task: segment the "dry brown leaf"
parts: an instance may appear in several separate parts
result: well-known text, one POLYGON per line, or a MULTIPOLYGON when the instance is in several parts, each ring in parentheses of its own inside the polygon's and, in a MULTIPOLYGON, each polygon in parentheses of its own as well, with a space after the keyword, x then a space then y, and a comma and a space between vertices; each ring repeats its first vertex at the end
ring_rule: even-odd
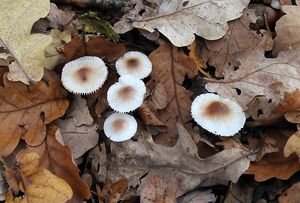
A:
POLYGON ((141 118, 145 124, 146 125, 163 126, 165 126, 156 116, 151 110, 148 106, 148 105, 144 103, 139 107, 138 112, 141 118))
POLYGON ((258 34, 254 31, 250 29, 250 24, 256 22, 257 18, 256 10, 252 9, 245 9, 241 18, 235 20, 228 23, 229 29, 224 37, 218 40, 211 41, 205 40, 205 44, 207 48, 203 50, 200 54, 207 55, 208 64, 215 67, 216 71, 215 73, 216 77, 223 77, 224 73, 234 69, 235 66, 238 65, 235 58, 233 54, 238 52, 242 52, 252 48, 262 43, 263 43, 263 34, 258 34))
POLYGON ((163 124, 167 125, 168 129, 166 133, 162 133, 157 136, 155 142, 171 146, 175 144, 178 135, 177 130, 174 126, 179 122, 183 124, 191 119, 190 109, 192 100, 191 102, 190 96, 193 94, 182 86, 186 74, 190 79, 196 76, 198 72, 196 65, 193 60, 175 47, 171 45, 161 45, 160 47, 152 52, 149 57, 153 65, 153 69, 151 75, 151 80, 147 84, 148 88, 152 90, 153 84, 161 86, 158 94, 155 91, 146 101, 153 110, 160 110, 155 112, 154 112, 157 117, 163 124), (161 97, 165 97, 167 102, 161 103, 158 99, 161 97), (161 96, 157 95, 164 94, 161 96))
POLYGON ((287 158, 284 157, 284 152, 283 152, 285 144, 288 138, 293 132, 290 130, 280 130, 276 129, 274 130, 270 130, 264 133, 264 136, 268 136, 273 138, 276 140, 276 144, 279 151, 271 153, 265 154, 261 160, 257 162, 251 162, 249 169, 245 172, 248 174, 255 174, 255 181, 264 181, 269 179, 275 177, 279 179, 285 180, 289 179, 292 175, 300 169, 300 165, 297 160, 297 156, 293 155, 287 158))
POLYGON ((38 34, 31 34, 32 24, 40 18, 44 17, 48 14, 50 6, 49 0, 42 0, 38 2, 31 0, 26 1, 20 0, 13 1, 7 0, 2 0, 0 7, 1 12, 0 15, 0 42, 5 48, 9 50, 10 54, 15 60, 9 65, 10 72, 7 77, 13 81, 21 81, 27 84, 31 82, 36 82, 42 79, 44 72, 44 67, 41 65, 44 58, 44 49, 51 41, 51 37, 46 35, 38 34))
MULTIPOLYGON (((206 87, 209 91, 216 92, 226 98, 232 99, 238 102, 245 111, 249 103, 258 97, 263 100, 266 105, 264 106, 259 106, 267 119, 270 115, 265 112, 271 111, 277 105, 283 101, 284 95, 285 93, 294 91, 300 87, 300 61, 298 56, 300 51, 300 46, 298 48, 286 51, 280 53, 277 58, 272 59, 264 57, 264 53, 260 48, 238 54, 237 59, 241 64, 237 70, 233 70, 224 75, 226 77, 222 80, 213 80, 207 83, 206 87)), ((253 111, 248 112, 253 118, 257 118, 257 112, 253 111)))
POLYGON ((291 154, 295 153, 298 157, 299 159, 300 155, 300 131, 297 131, 297 132, 290 136, 284 147, 284 155, 285 157, 289 157, 291 154))
POLYGON ((86 42, 79 36, 75 36, 64 48, 65 59, 65 63, 80 57, 89 55, 92 56, 97 56, 101 58, 105 61, 110 63, 116 60, 120 57, 125 53, 125 45, 121 43, 114 43, 109 41, 102 36, 98 36, 96 37, 92 36, 88 38, 86 42))
MULTIPOLYGON (((137 180, 146 173, 148 174, 142 181, 151 181, 151 174, 159 177, 157 181, 163 180, 166 184, 171 180, 175 184, 171 187, 179 189, 170 197, 177 197, 198 186, 209 186, 217 184, 226 184, 229 180, 236 182, 249 166, 250 162, 247 156, 252 153, 243 149, 235 148, 226 149, 208 158, 204 159, 199 158, 197 147, 191 137, 182 125, 178 124, 179 137, 177 143, 174 147, 169 147, 154 143, 150 134, 144 131, 138 141, 129 141, 122 143, 111 143, 111 150, 112 156, 109 162, 108 178, 115 181, 125 178, 129 179, 130 181, 137 180), (150 180, 147 179, 149 175, 150 180)), ((162 184, 162 188, 154 188, 157 190, 165 191, 166 189, 162 184)), ((140 191, 144 191, 141 187, 140 191)))
POLYGON ((64 142, 67 146, 71 148, 74 160, 80 157, 87 151, 92 148, 98 143, 99 137, 98 133, 96 132, 97 128, 97 124, 93 124, 93 119, 90 114, 88 108, 86 104, 86 100, 79 95, 73 97, 72 101, 68 110, 66 114, 66 118, 63 120, 57 120, 56 123, 60 128, 60 132, 62 136, 64 142))
POLYGON ((299 202, 300 198, 300 192, 299 194, 300 186, 300 182, 298 182, 294 184, 289 188, 281 194, 278 200, 279 200, 279 203, 294 203, 299 202))
POLYGON ((292 47, 299 44, 300 42, 300 12, 300 6, 295 6, 290 5, 286 6, 282 6, 282 9, 284 13, 286 13, 287 14, 283 16, 277 21, 275 29, 277 34, 275 40, 275 44, 274 51, 277 52, 284 50, 290 49, 292 47))
POLYGON ((46 135, 46 125, 56 119, 64 115, 69 103, 65 98, 68 94, 63 88, 60 83, 60 80, 54 72, 46 72, 43 80, 34 85, 28 86, 20 82, 9 82, 4 75, 4 87, 0 86, 0 118, 1 122, 0 131, 0 155, 5 156, 11 153, 18 143, 21 137, 25 140, 28 145, 35 146, 41 144, 46 135))
POLYGON ((134 28, 139 28, 153 33, 156 29, 164 35, 176 46, 186 46, 192 43, 195 39, 195 34, 209 40, 213 40, 218 39, 225 35, 225 34, 228 29, 227 21, 230 21, 240 17, 244 8, 248 5, 249 1, 245 0, 240 1, 236 0, 229 0, 222 2, 217 1, 191 0, 187 1, 183 0, 176 0, 172 1, 166 0, 160 1, 156 1, 151 5, 144 5, 142 0, 138 0, 136 4, 135 8, 129 12, 129 14, 124 15, 121 20, 114 25, 116 32, 120 33, 124 33, 134 28), (142 14, 139 13, 143 10, 142 14))
POLYGON ((104 143, 102 143, 98 145, 91 150, 90 151, 88 157, 91 163, 91 172, 94 176, 98 182, 104 182, 106 181, 107 169, 107 153, 106 148, 104 143))
POLYGON ((56 176, 48 170, 41 166, 40 165, 41 157, 37 154, 33 152, 27 152, 26 150, 22 150, 17 154, 16 159, 19 165, 19 169, 17 169, 17 172, 21 178, 20 183, 22 189, 25 194, 23 197, 13 197, 11 192, 7 194, 6 201, 8 203, 33 203, 50 202, 63 203, 71 199, 73 193, 71 187, 62 179, 56 176))
POLYGON ((62 178, 72 187, 73 193, 72 199, 68 202, 73 203, 82 203, 83 199, 90 199, 90 190, 88 186, 80 177, 78 172, 79 170, 73 162, 71 151, 69 148, 62 145, 56 140, 55 135, 58 128, 52 125, 47 131, 47 136, 44 143, 39 146, 35 147, 31 147, 26 150, 37 153, 41 158, 41 166, 46 168, 58 177, 62 178))
POLYGON ((211 190, 206 190, 202 191, 197 190, 195 191, 190 192, 183 196, 177 199, 177 203, 194 203, 207 202, 211 203, 216 202, 217 198, 216 197, 212 192, 211 190))
POLYGON ((71 10, 66 9, 64 10, 57 8, 56 4, 50 3, 50 10, 48 16, 45 18, 48 19, 50 21, 50 25, 48 25, 52 28, 59 29, 65 28, 64 30, 66 30, 65 25, 66 26, 69 25, 73 19, 75 15, 75 12, 71 10))
POLYGON ((253 198, 253 196, 254 188, 249 186, 247 183, 243 183, 242 181, 237 182, 239 183, 234 184, 230 184, 229 188, 228 189, 226 197, 224 201, 224 203, 239 203, 237 202, 244 203, 248 203, 252 202, 253 198))

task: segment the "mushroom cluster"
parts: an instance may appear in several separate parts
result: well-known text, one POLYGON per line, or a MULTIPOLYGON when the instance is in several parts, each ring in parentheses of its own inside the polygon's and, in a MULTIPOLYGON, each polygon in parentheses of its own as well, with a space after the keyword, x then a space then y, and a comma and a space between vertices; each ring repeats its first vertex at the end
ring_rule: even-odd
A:
MULTIPOLYGON (((128 52, 116 61, 116 67, 117 71, 120 76, 119 80, 108 89, 107 94, 107 100, 110 107, 117 112, 112 114, 105 120, 103 128, 106 136, 113 141, 119 142, 127 140, 133 137, 137 130, 137 123, 134 117, 126 113, 136 110, 137 108, 141 106, 146 92, 146 88, 144 83, 141 79, 145 78, 152 72, 152 63, 146 55, 140 52, 135 51, 128 52)), ((63 68, 61 78, 63 86, 70 92, 77 94, 90 94, 101 88, 107 78, 108 72, 107 68, 102 59, 92 56, 86 56, 77 59, 66 64, 63 68)))
POLYGON ((229 99, 223 98, 218 95, 210 93, 205 93, 207 94, 202 94, 196 97, 192 104, 191 109, 191 113, 194 120, 202 127, 212 133, 222 136, 231 136, 238 132, 244 125, 245 121, 246 121, 246 117, 241 107, 235 102, 229 99))

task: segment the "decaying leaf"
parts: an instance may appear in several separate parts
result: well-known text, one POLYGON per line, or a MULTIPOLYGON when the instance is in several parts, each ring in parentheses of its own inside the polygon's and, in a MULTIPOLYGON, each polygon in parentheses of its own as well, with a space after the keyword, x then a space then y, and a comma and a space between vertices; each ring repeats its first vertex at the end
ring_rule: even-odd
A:
POLYGON ((88 55, 93 56, 97 56, 101 58, 105 61, 110 63, 116 60, 120 57, 125 53, 125 45, 121 43, 115 43, 108 41, 105 37, 101 36, 94 37, 92 36, 87 39, 87 41, 83 40, 80 36, 76 36, 64 47, 65 61, 66 62, 68 62, 77 58, 88 55))
POLYGON ((300 192, 299 194, 300 186, 300 182, 298 182, 294 184, 288 189, 281 194, 278 200, 279 200, 279 203, 295 203, 299 201, 300 197, 300 192))
POLYGON ((193 191, 183 196, 178 199, 177 198, 177 203, 194 203, 207 202, 211 203, 216 202, 217 198, 216 197, 212 192, 211 190, 206 190, 202 191, 200 190, 196 190, 198 191, 193 191))
MULTIPOLYGON (((265 58, 262 50, 256 49, 238 54, 237 59, 241 64, 238 69, 228 72, 223 80, 214 80, 209 82, 206 87, 209 91, 216 92, 226 98, 232 99, 238 102, 245 111, 247 107, 251 101, 258 97, 265 101, 266 106, 261 106, 261 112, 267 112, 271 110, 277 105, 283 101, 284 95, 285 93, 293 91, 300 87, 300 63, 298 55, 299 55, 300 47, 290 50, 281 52, 278 57, 273 59, 265 58)), ((254 119, 258 116, 252 115, 254 119)))
POLYGON ((22 197, 13 197, 11 192, 7 194, 6 201, 8 203, 30 203, 53 202, 62 203, 67 201, 71 199, 73 193, 71 187, 62 179, 56 176, 44 167, 40 165, 41 157, 37 154, 33 152, 20 151, 17 156, 16 159, 19 165, 17 172, 21 178, 20 181, 22 191, 26 194, 22 197))
POLYGON ((52 42, 46 47, 45 48, 45 59, 43 60, 43 64, 45 68, 50 70, 54 69, 56 65, 64 62, 64 55, 62 54, 63 48, 63 46, 67 43, 71 41, 71 34, 67 31, 62 32, 56 29, 52 29, 50 33, 50 34, 52 37, 52 42))
POLYGON ((284 152, 283 152, 285 144, 289 136, 294 133, 290 130, 270 130, 266 132, 265 131, 264 135, 274 138, 276 141, 277 148, 279 149, 278 152, 269 153, 264 155, 262 159, 256 162, 251 162, 249 169, 245 172, 248 174, 255 174, 255 181, 264 181, 269 179, 275 177, 279 179, 285 180, 289 179, 292 175, 300 169, 300 165, 297 160, 297 156, 293 155, 287 158, 284 157, 284 152))
MULTIPOLYGON (((247 157, 251 152, 238 148, 228 148, 212 156, 205 159, 199 158, 197 147, 189 134, 181 124, 177 125, 179 136, 178 141, 174 147, 168 147, 163 145, 155 144, 150 134, 144 131, 137 142, 133 141, 129 141, 122 143, 111 143, 111 148, 112 156, 109 161, 108 178, 115 181, 125 178, 131 180, 137 180, 146 173, 149 174, 141 180, 146 182, 153 181, 166 182, 161 187, 157 186, 153 188, 153 192, 159 191, 163 193, 169 189, 165 187, 170 181, 174 183, 173 188, 177 188, 174 194, 169 196, 176 198, 197 186, 210 186, 216 184, 227 184, 228 179, 236 183, 240 176, 249 167, 250 161, 247 157), (151 179, 147 180, 148 176, 151 179)), ((143 193, 143 186, 138 190, 143 193)), ((144 193, 149 195, 149 192, 144 193)))
POLYGON ((167 132, 161 134, 155 138, 157 143, 162 143, 170 146, 176 144, 177 134, 178 136, 177 129, 173 127, 179 122, 183 124, 191 119, 190 111, 191 103, 190 96, 193 94, 182 86, 186 74, 190 79, 196 76, 198 72, 196 65, 193 60, 175 47, 171 45, 161 45, 160 47, 152 52, 149 57, 153 65, 153 69, 151 75, 151 80, 146 84, 149 89, 155 84, 154 92, 152 94, 146 101, 149 106, 156 110, 155 114, 160 121, 168 127, 167 132))
POLYGON ((234 68, 234 66, 238 65, 235 58, 233 54, 238 52, 242 52, 252 48, 264 42, 263 41, 263 37, 266 33, 262 34, 258 34, 254 31, 250 29, 250 24, 256 22, 257 18, 256 13, 254 9, 245 9, 241 18, 235 20, 228 23, 229 25, 229 29, 224 37, 218 40, 208 41, 210 40, 205 40, 205 45, 208 49, 202 49, 201 53, 202 58, 206 58, 208 64, 216 68, 216 77, 222 77, 225 72, 229 71, 234 68))
POLYGON ((67 9, 63 10, 59 9, 55 4, 51 3, 50 4, 50 10, 48 16, 45 18, 48 19, 50 21, 50 25, 49 26, 56 29, 61 29, 70 24, 73 19, 75 15, 75 12, 67 9))
POLYGON ((54 174, 59 177, 63 179, 71 186, 73 191, 73 195, 70 202, 75 203, 82 203, 83 199, 89 199, 91 194, 90 195, 90 190, 88 186, 79 176, 78 169, 74 163, 72 158, 72 154, 70 149, 60 144, 55 138, 55 134, 58 128, 52 125, 47 131, 47 136, 44 143, 39 146, 35 147, 29 147, 28 151, 37 153, 41 158, 40 163, 42 167, 46 168, 54 174))
POLYGON ((248 5, 249 1, 245 0, 240 1, 236 0, 218 1, 191 0, 187 1, 183 0, 177 0, 171 1, 167 0, 157 1, 153 2, 152 7, 144 5, 142 0, 138 0, 136 4, 135 8, 129 12, 129 14, 124 15, 120 21, 113 26, 118 33, 124 33, 134 28, 143 29, 153 33, 156 29, 164 35, 176 46, 186 46, 192 43, 195 39, 195 34, 209 40, 213 40, 218 39, 225 35, 228 28, 227 22, 240 17, 244 8, 248 5), (139 13, 143 10, 142 14, 139 13))
POLYGON ((51 36, 39 34, 31 34, 32 24, 40 18, 44 17, 48 14, 50 7, 50 0, 42 0, 37 3, 35 0, 30 0, 26 1, 20 0, 13 1, 7 0, 2 0, 0 6, 0 41, 10 53, 14 60, 9 66, 10 71, 7 77, 13 81, 21 81, 27 84, 31 82, 36 82, 42 79, 44 71, 44 67, 41 65, 44 58, 44 49, 51 41, 51 36))
POLYGON ((53 72, 46 72, 43 80, 34 85, 33 84, 28 86, 20 82, 14 82, 8 81, 4 74, 4 87, 0 86, 0 119, 2 124, 0 126, 0 155, 5 156, 11 153, 18 143, 21 137, 25 140, 28 145, 35 146, 42 143, 46 135, 46 125, 56 119, 64 115, 69 103, 65 98, 68 94, 63 88, 57 75, 53 72))
POLYGON ((81 157, 84 153, 95 146, 98 142, 99 136, 97 132, 96 133, 97 128, 97 124, 93 124, 93 119, 90 114, 87 106, 86 105, 86 100, 79 95, 74 97, 69 109, 66 114, 66 119, 62 120, 57 120, 57 124, 60 128, 60 132, 62 135, 63 140, 66 145, 71 148, 74 160, 81 157))
POLYGON ((300 131, 297 131, 297 132, 290 136, 284 147, 284 155, 285 157, 289 157, 292 153, 295 153, 299 158, 300 156, 300 131))
POLYGON ((289 49, 292 47, 294 47, 300 43, 300 20, 299 22, 300 14, 300 6, 295 6, 289 5, 287 6, 282 6, 282 9, 284 13, 286 13, 287 14, 283 16, 277 21, 275 29, 277 34, 275 40, 275 52, 278 52, 284 50, 289 49))

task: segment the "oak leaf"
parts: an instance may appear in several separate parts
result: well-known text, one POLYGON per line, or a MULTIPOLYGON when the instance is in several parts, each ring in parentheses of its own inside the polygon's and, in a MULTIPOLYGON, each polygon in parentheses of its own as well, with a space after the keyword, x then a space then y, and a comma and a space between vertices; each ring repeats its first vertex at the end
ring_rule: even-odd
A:
POLYGON ((87 151, 95 146, 98 142, 99 136, 96 131, 98 127, 97 124, 93 124, 93 119, 90 114, 88 108, 86 104, 86 100, 79 95, 73 97, 73 99, 67 112, 64 120, 57 120, 56 123, 60 128, 60 132, 62 136, 64 142, 67 146, 71 148, 74 160, 83 155, 87 151))
POLYGON ((65 98, 68 94, 63 88, 60 83, 60 80, 54 72, 46 72, 43 80, 34 85, 32 84, 28 86, 20 82, 14 82, 8 81, 4 74, 4 86, 0 86, 0 119, 1 123, 0 130, 0 154, 3 156, 10 154, 14 149, 18 143, 21 137, 25 140, 28 145, 35 146, 42 143, 46 135, 46 125, 56 119, 64 115, 69 103, 65 98))
MULTIPOLYGON (((196 145, 190 135, 182 125, 177 125, 179 136, 178 141, 174 147, 169 147, 159 144, 155 144, 150 134, 143 131, 138 141, 129 141, 122 143, 111 143, 111 150, 112 156, 109 161, 108 179, 115 181, 125 178, 132 180, 138 180, 147 173, 147 175, 141 180, 147 182, 148 176, 151 183, 152 175, 160 177, 155 178, 154 182, 163 180, 166 184, 162 185, 161 188, 155 188, 155 190, 168 191, 167 184, 170 180, 175 184, 173 188, 178 189, 171 197, 177 197, 198 186, 209 186, 217 184, 226 184, 229 180, 236 182, 249 166, 250 161, 247 157, 250 152, 240 148, 228 148, 212 156, 202 160, 198 155, 198 150, 196 145)), ((138 190, 143 192, 143 187, 138 190)))
POLYGON ((178 133, 176 128, 174 128, 177 122, 184 124, 191 119, 190 109, 192 101, 191 101, 190 97, 192 93, 183 87, 182 84, 186 75, 190 78, 192 78, 196 76, 198 72, 196 65, 193 60, 173 46, 165 44, 161 46, 150 54, 149 57, 153 65, 153 69, 151 75, 151 80, 146 84, 149 89, 153 89, 153 83, 156 91, 152 92, 151 96, 146 99, 147 105, 155 111, 154 113, 160 121, 168 127, 167 132, 156 136, 156 142, 168 145, 175 145, 178 133))
POLYGON ((220 1, 178 0, 171 1, 167 0, 157 1, 150 6, 144 5, 142 0, 138 0, 136 4, 135 8, 129 12, 129 14, 124 15, 121 20, 114 25, 116 32, 120 33, 124 33, 134 28, 139 28, 153 33, 156 29, 164 35, 176 46, 182 47, 191 44, 195 39, 195 34, 209 40, 213 40, 218 39, 225 35, 228 28, 227 22, 240 17, 244 8, 248 5, 249 1, 245 0, 240 1, 236 0, 229 0, 221 2, 220 1))
POLYGON ((26 194, 22 197, 13 197, 12 193, 7 194, 6 202, 11 203, 29 203, 52 202, 63 203, 71 199, 73 193, 71 187, 62 179, 56 176, 48 170, 41 166, 40 165, 41 157, 37 153, 31 152, 27 152, 26 150, 22 150, 17 154, 16 159, 19 165, 19 169, 18 172, 21 178, 20 182, 22 190, 26 194))
POLYGON ((44 67, 41 65, 44 58, 44 49, 51 41, 51 36, 40 34, 31 34, 32 26, 34 22, 48 14, 50 6, 50 0, 42 0, 37 2, 34 0, 25 1, 21 0, 12 1, 8 0, 2 0, 0 6, 0 41, 4 46, 5 48, 9 50, 10 54, 15 60, 9 64, 10 73, 6 76, 11 80, 16 81, 21 81, 27 84, 31 82, 36 82, 42 79, 44 71, 44 67))
MULTIPOLYGON (((260 108, 264 112, 272 110, 277 105, 282 102, 286 93, 294 91, 300 87, 300 61, 298 56, 300 51, 300 47, 290 50, 281 52, 277 58, 265 58, 263 50, 261 48, 257 48, 250 51, 244 52, 237 55, 237 59, 241 65, 236 69, 230 71, 225 74, 223 80, 211 80, 206 85, 207 91, 216 92, 222 96, 236 101, 245 110, 247 110, 249 104, 254 101, 258 97, 263 100, 265 105, 260 108)), ((257 118, 256 113, 252 113, 253 118, 257 118)), ((259 105, 253 105, 257 107, 259 105)), ((265 117, 268 117, 266 113, 265 117)))
POLYGON ((71 150, 67 147, 60 144, 56 139, 57 127, 51 125, 47 131, 47 136, 44 143, 39 146, 35 147, 28 147, 28 151, 37 153, 41 158, 41 166, 46 168, 58 177, 62 178, 71 186, 73 191, 73 195, 70 202, 75 203, 82 203, 83 199, 90 199, 90 190, 88 186, 80 177, 78 171, 79 171, 73 161, 72 154, 71 150))
POLYGON ((300 198, 300 192, 299 194, 300 186, 300 182, 297 182, 295 183, 289 188, 280 195, 278 199, 279 201, 279 203, 289 203, 298 202, 300 198))

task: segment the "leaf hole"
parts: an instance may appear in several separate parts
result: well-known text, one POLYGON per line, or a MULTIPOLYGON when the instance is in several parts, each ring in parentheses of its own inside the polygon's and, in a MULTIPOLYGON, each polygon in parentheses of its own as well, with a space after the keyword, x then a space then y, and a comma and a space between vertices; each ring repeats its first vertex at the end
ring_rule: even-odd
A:
POLYGON ((234 71, 237 71, 239 68, 239 66, 234 66, 234 71))
POLYGON ((182 7, 188 6, 186 5, 190 2, 188 1, 184 1, 182 5, 184 6, 182 7))
POLYGON ((263 114, 264 114, 262 110, 263 109, 259 109, 257 112, 257 117, 259 117, 263 114))
POLYGON ((268 103, 272 103, 272 99, 270 99, 269 98, 268 103))
POLYGON ((45 114, 46 113, 42 112, 40 114, 40 118, 44 123, 45 119, 45 114))
POLYGON ((241 95, 241 90, 238 88, 234 88, 237 94, 237 95, 241 95))
POLYGON ((141 16, 145 13, 145 9, 141 9, 143 10, 139 11, 139 15, 141 15, 141 16))

